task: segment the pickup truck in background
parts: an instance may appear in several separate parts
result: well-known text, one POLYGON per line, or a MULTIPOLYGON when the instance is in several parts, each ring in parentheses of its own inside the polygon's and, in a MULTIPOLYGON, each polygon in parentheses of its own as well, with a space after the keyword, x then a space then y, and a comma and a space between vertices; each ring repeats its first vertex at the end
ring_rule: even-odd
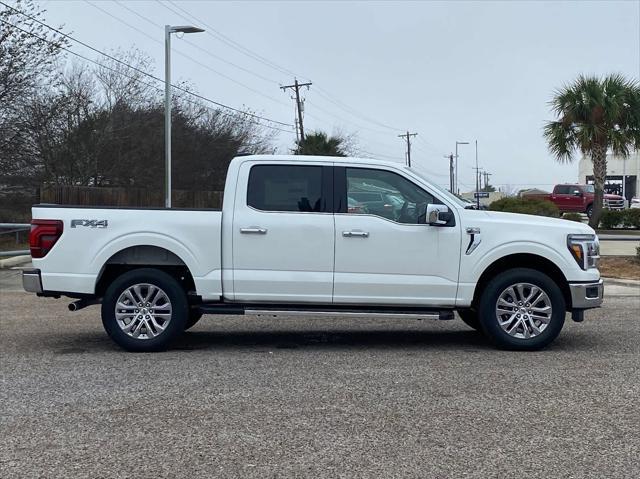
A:
POLYGON ((34 268, 23 272, 23 288, 44 297, 71 297, 70 311, 100 302, 102 321, 107 334, 122 348, 132 351, 155 351, 165 349, 205 314, 286 314, 392 316, 453 320, 455 310, 470 327, 480 330, 498 347, 528 351, 545 347, 559 335, 568 311, 575 321, 582 321, 584 310, 602 305, 604 287, 597 268, 599 240, 590 226, 566 220, 468 209, 466 204, 415 170, 396 163, 353 158, 257 155, 234 158, 228 169, 222 210, 198 210, 73 207, 52 205, 34 205, 30 244, 34 268))
MULTIPOLYGON (((561 213, 572 212, 585 213, 589 218, 592 214, 595 194, 594 185, 566 184, 555 185, 552 194, 529 194, 523 193, 522 197, 547 200, 553 202, 559 209, 561 213)), ((603 205, 604 209, 621 210, 625 208, 625 202, 622 196, 610 194, 604 194, 603 205)))

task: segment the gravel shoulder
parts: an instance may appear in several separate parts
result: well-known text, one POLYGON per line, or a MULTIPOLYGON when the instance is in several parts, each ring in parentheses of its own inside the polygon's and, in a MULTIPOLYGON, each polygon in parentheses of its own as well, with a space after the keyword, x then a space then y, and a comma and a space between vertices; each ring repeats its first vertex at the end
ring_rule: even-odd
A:
POLYGON ((184 336, 176 350, 157 354, 132 354, 119 351, 103 333, 97 306, 69 314, 65 301, 38 299, 23 292, 0 292, 0 404, 0 477, 462 477, 639 477, 637 452, 640 448, 640 298, 627 296, 607 298, 604 308, 587 312, 584 324, 568 323, 553 347, 535 354, 496 351, 460 321, 437 321, 297 318, 209 317, 184 336))

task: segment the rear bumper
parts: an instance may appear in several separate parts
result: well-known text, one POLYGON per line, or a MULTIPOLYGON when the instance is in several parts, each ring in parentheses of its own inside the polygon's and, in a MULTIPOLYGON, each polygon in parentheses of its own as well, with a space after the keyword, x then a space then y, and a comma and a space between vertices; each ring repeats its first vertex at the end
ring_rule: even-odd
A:
POLYGON ((599 281, 590 283, 574 283, 569 285, 572 301, 572 309, 575 310, 595 308, 600 307, 603 301, 604 289, 603 281, 601 278, 599 281))
POLYGON ((39 293, 43 293, 41 277, 39 269, 33 269, 29 270, 23 270, 22 275, 22 281, 24 290, 28 292, 39 293))

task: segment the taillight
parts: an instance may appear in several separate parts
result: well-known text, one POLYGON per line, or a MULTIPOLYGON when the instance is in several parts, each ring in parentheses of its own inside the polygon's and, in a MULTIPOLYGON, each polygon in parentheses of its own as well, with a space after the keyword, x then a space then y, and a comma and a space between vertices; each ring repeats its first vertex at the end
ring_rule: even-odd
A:
POLYGON ((62 234, 63 230, 63 222, 60 220, 53 220, 35 219, 31 221, 31 228, 29 238, 30 251, 32 258, 42 258, 50 251, 62 234))

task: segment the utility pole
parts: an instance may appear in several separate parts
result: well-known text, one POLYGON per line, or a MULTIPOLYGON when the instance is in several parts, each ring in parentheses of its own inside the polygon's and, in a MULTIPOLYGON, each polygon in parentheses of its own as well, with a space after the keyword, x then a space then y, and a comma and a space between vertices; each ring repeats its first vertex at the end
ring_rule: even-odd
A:
POLYGON ((478 210, 480 209, 479 194, 478 196, 479 190, 478 186, 480 169, 478 166, 478 155, 477 140, 475 140, 475 159, 476 167, 475 165, 476 175, 476 205, 478 210))
POLYGON ((300 135, 299 134, 300 141, 304 141, 304 134, 303 117, 302 115, 303 111, 303 107, 302 102, 300 98, 300 87, 307 86, 307 91, 312 84, 311 82, 303 83, 299 83, 297 79, 294 79, 294 84, 279 87, 284 91, 290 89, 294 90, 295 94, 295 98, 297 109, 299 129, 300 135))
POLYGON ((417 133, 410 133, 407 130, 406 134, 398 135, 398 137, 406 139, 407 147, 407 166, 411 168, 411 143, 410 138, 413 137, 417 136, 417 133))
POLYGON ((450 155, 445 155, 444 157, 448 159, 449 159, 449 166, 450 186, 450 192, 455 195, 454 184, 454 156, 452 152, 450 155))
POLYGON ((482 174, 484 175, 484 179, 485 189, 488 185, 489 187, 489 176, 493 175, 492 174, 486 171, 482 174))

